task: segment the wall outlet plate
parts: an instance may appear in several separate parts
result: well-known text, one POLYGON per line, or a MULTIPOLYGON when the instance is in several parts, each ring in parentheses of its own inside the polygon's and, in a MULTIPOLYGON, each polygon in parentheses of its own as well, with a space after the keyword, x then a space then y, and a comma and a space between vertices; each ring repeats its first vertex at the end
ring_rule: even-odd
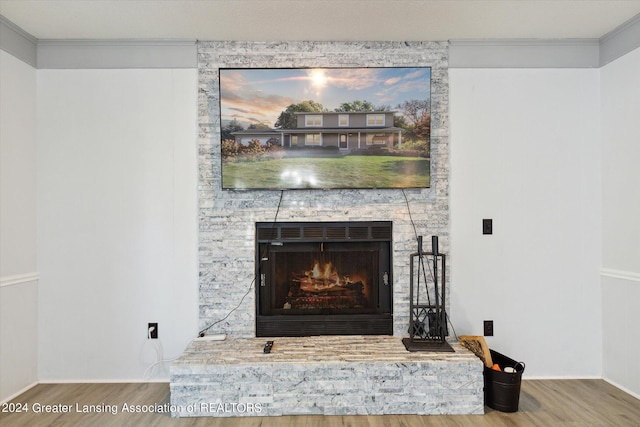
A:
POLYGON ((153 339, 158 339, 158 323, 148 323, 147 334, 148 332, 148 338, 153 339), (150 330, 153 326, 154 329, 150 332, 149 333, 149 328, 150 330))
POLYGON ((485 320, 484 323, 484 336, 493 336, 494 334, 493 321, 491 320, 485 320))
POLYGON ((492 219, 483 219, 482 222, 482 231, 484 235, 491 235, 492 233, 492 219))

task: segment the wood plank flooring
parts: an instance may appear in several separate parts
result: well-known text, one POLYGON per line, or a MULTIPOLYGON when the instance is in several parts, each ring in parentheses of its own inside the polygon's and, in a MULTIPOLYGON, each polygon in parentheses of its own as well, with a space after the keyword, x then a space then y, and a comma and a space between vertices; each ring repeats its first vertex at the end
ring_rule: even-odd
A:
POLYGON ((172 419, 168 414, 152 413, 122 413, 122 405, 151 405, 168 403, 169 387, 167 383, 97 384, 40 384, 29 390, 10 402, 13 406, 3 404, 0 408, 0 423, 1 427, 78 426, 169 426, 221 426, 242 427, 275 426, 308 427, 333 426, 374 427, 409 426, 413 427, 434 426, 480 427, 511 426, 603 426, 640 427, 640 400, 622 391, 602 380, 524 380, 522 384, 519 411, 515 413, 504 413, 485 407, 485 415, 426 416, 408 415, 364 416, 294 416, 272 417, 204 418, 190 418, 172 419), (2 412, 2 410, 15 409, 15 404, 28 404, 29 412, 2 412), (82 409, 86 405, 96 405, 87 413, 77 413, 76 404, 82 409), (64 409, 65 404, 73 408, 69 413, 50 412, 56 409, 64 409), (113 415, 110 410, 115 405, 118 413, 113 415), (97 407, 103 408, 104 413, 95 412, 97 407), (47 412, 37 413, 33 410, 39 408, 47 412))

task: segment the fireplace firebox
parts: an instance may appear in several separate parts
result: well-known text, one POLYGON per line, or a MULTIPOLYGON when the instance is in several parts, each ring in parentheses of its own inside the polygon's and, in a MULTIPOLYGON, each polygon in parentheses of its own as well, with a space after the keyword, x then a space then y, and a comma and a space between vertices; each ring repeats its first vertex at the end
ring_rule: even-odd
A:
POLYGON ((392 297, 392 273, 391 250, 392 222, 375 221, 371 222, 286 222, 256 223, 256 337, 267 337, 326 335, 393 335, 392 297))

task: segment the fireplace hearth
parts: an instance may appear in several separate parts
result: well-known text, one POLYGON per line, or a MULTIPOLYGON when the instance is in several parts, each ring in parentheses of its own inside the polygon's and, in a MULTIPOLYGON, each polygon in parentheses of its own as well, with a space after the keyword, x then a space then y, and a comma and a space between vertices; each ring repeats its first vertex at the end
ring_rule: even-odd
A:
POLYGON ((278 223, 256 223, 256 337, 331 335, 393 335, 391 250, 392 222, 276 222, 278 223))

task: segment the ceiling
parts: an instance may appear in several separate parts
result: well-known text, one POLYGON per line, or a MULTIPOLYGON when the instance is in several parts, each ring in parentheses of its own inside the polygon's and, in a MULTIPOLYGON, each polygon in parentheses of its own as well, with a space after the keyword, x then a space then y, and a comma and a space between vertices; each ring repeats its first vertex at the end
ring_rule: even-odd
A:
POLYGON ((640 0, 331 0, 0 0, 0 14, 38 39, 178 39, 271 41, 309 40, 318 41, 428 41, 462 39, 550 39, 599 38, 640 13, 640 0))

